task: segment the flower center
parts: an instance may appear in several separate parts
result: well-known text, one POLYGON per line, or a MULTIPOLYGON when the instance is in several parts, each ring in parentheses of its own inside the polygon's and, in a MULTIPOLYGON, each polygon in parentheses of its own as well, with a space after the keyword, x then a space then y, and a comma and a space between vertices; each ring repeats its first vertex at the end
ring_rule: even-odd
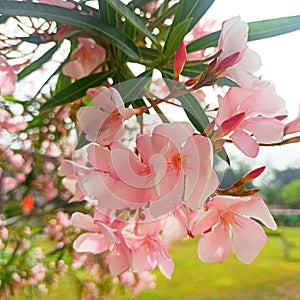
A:
POLYGON ((171 160, 171 164, 172 168, 173 168, 177 171, 179 172, 180 171, 183 169, 184 158, 183 157, 181 154, 178 153, 174 155, 171 160))

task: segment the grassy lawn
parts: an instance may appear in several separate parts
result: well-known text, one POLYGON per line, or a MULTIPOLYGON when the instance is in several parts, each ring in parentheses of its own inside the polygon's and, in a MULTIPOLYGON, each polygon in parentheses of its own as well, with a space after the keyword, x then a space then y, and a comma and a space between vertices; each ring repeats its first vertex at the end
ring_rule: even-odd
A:
MULTIPOLYGON (((178 299, 183 300, 187 299, 192 300, 245 300, 250 299, 287 300, 300 299, 300 228, 283 228, 284 235, 291 244, 289 251, 289 259, 285 258, 283 254, 283 244, 279 237, 270 235, 268 243, 254 262, 250 265, 246 265, 237 260, 234 255, 230 255, 224 263, 203 264, 197 257, 196 249, 197 245, 197 239, 192 239, 174 244, 170 251, 176 263, 175 271, 172 280, 167 279, 156 270, 157 279, 157 289, 144 291, 139 294, 136 300, 151 300, 178 299)), ((49 300, 55 299, 76 300, 76 290, 72 282, 66 277, 60 284, 58 289, 52 290, 50 294, 46 295, 44 299, 49 300)), ((120 292, 113 297, 113 300, 126 300, 133 299, 127 294, 123 294, 120 292)), ((22 299, 18 297, 13 297, 9 299, 22 299)))

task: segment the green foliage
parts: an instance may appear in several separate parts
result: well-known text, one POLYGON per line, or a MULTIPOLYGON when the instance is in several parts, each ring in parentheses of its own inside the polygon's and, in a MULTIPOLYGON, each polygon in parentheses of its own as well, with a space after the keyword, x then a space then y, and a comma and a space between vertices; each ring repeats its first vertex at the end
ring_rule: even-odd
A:
POLYGON ((287 205, 293 208, 300 208, 300 179, 294 179, 287 185, 283 187, 281 195, 282 195, 282 198, 287 205))
POLYGON ((119 48, 131 58, 136 61, 140 61, 140 53, 138 48, 130 38, 119 30, 107 24, 101 22, 98 18, 67 9, 62 7, 52 6, 36 3, 12 1, 0 1, 0 12, 12 16, 16 15, 32 17, 38 17, 59 22, 65 24, 74 26, 90 33, 98 38, 114 45, 119 48))

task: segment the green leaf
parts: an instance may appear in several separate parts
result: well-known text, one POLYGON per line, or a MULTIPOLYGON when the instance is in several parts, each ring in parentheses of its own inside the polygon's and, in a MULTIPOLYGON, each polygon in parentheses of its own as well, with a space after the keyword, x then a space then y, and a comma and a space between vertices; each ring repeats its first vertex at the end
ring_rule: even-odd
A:
POLYGON ((146 105, 143 99, 142 99, 144 95, 144 89, 147 85, 151 79, 152 71, 148 70, 139 75, 137 78, 130 80, 122 82, 116 85, 114 85, 114 88, 118 90, 125 104, 125 106, 128 106, 133 103, 136 107, 145 106, 147 106, 146 105))
POLYGON ((156 27, 162 26, 164 21, 168 18, 169 18, 175 13, 178 4, 175 4, 169 8, 157 17, 154 21, 149 24, 149 29, 154 29, 156 27))
POLYGON ((138 16, 133 13, 126 5, 119 0, 106 0, 108 4, 115 9, 118 13, 126 18, 126 21, 130 22, 137 30, 141 32, 152 40, 154 44, 159 45, 157 40, 156 39, 149 30, 138 17, 138 16))
POLYGON ((248 23, 249 27, 249 32, 248 41, 252 41, 262 39, 268 38, 284 34, 295 31, 300 29, 300 15, 296 16, 286 17, 281 18, 266 20, 259 21, 248 23))
POLYGON ((71 85, 57 93, 53 98, 42 105, 41 110, 43 110, 70 103, 78 99, 79 99, 85 95, 87 89, 93 87, 101 85, 107 78, 115 72, 115 69, 111 69, 111 70, 104 72, 99 73, 88 76, 76 81, 71 85))
POLYGON ((172 57, 175 53, 179 45, 183 40, 184 37, 188 31, 188 29, 192 20, 191 18, 190 18, 176 25, 169 35, 167 39, 164 47, 164 51, 165 55, 167 58, 172 57))
POLYGON ((206 114, 203 110, 197 99, 190 93, 179 97, 176 97, 181 103, 184 109, 187 116, 196 129, 202 134, 205 128, 209 123, 209 122, 208 118, 206 114))
POLYGON ((221 77, 217 79, 216 84, 222 86, 236 87, 240 87, 239 86, 237 83, 226 77, 221 77))
MULTIPOLYGON (((214 0, 181 0, 176 11, 172 27, 177 25, 187 19, 191 18, 192 20, 189 27, 187 32, 191 30, 206 12, 212 4, 213 4, 214 0)), ((176 29, 171 29, 171 31, 175 30, 176 29)))
POLYGON ((52 20, 61 23, 67 24, 84 30, 112 44, 120 49, 135 61, 140 61, 140 53, 138 48, 130 38, 122 32, 112 26, 109 25, 102 22, 97 18, 92 16, 84 15, 82 13, 61 7, 48 5, 44 4, 14 1, 8 1, 0 1, 0 13, 5 15, 18 16, 39 17, 48 20, 52 20))
POLYGON ((71 77, 64 75, 61 71, 58 76, 58 77, 55 89, 55 93, 57 93, 62 90, 71 85, 71 77))
POLYGON ((50 60, 53 55, 58 49, 59 45, 57 44, 56 44, 51 48, 44 54, 38 59, 34 61, 24 68, 18 75, 18 80, 20 80, 31 74, 33 72, 37 70, 42 67, 42 65, 50 60))
MULTIPOLYGON (((251 41, 268 38, 284 34, 295 31, 300 29, 300 16, 292 16, 290 17, 285 17, 281 18, 258 21, 248 23, 249 28, 248 41, 251 41)), ((200 38, 194 41, 187 46, 187 52, 193 52, 208 48, 209 47, 215 47, 218 45, 218 41, 221 31, 217 31, 200 38)))
POLYGON ((228 163, 229 166, 230 164, 230 159, 225 149, 224 148, 223 146, 221 149, 221 150, 218 151, 217 154, 219 157, 228 163))
POLYGON ((186 49, 188 53, 189 52, 194 52, 211 47, 215 47, 218 45, 218 41, 220 34, 221 31, 217 31, 209 34, 194 41, 188 45, 186 49))
POLYGON ((114 27, 116 27, 117 23, 116 11, 110 6, 108 4, 105 0, 98 0, 100 13, 100 17, 101 21, 114 27))

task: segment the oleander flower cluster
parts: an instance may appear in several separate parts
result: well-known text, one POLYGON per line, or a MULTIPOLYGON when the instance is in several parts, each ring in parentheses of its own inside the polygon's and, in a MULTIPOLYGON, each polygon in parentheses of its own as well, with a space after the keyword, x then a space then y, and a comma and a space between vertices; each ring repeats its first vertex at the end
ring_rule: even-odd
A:
POLYGON ((6 271, 0 274, 0 299, 35 287, 38 294, 47 293, 51 286, 57 284, 61 275, 71 274, 79 283, 82 299, 99 299, 113 294, 119 285, 131 290, 133 297, 142 289, 155 287, 155 276, 151 273, 156 267, 170 280, 176 266, 169 250, 174 242, 186 239, 197 239, 199 245, 195 249, 200 260, 207 263, 224 261, 231 251, 242 263, 250 264, 267 242, 265 227, 276 231, 277 225, 258 189, 247 186, 265 170, 264 166, 251 170, 226 188, 221 188, 222 176, 218 163, 231 164, 227 144, 231 144, 239 150, 240 154, 254 160, 262 147, 279 146, 300 141, 300 111, 295 119, 289 120, 284 99, 278 94, 274 83, 263 78, 258 72, 262 64, 259 54, 249 47, 248 41, 272 36, 300 29, 300 23, 292 17, 269 21, 254 22, 251 27, 238 16, 225 20, 218 29, 216 20, 208 19, 205 13, 213 1, 130 1, 126 5, 123 1, 23 0, 0 1, 1 26, 0 32, 0 266, 6 271), (45 242, 47 251, 31 246, 42 238, 45 242))

